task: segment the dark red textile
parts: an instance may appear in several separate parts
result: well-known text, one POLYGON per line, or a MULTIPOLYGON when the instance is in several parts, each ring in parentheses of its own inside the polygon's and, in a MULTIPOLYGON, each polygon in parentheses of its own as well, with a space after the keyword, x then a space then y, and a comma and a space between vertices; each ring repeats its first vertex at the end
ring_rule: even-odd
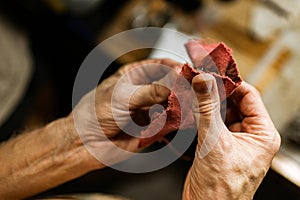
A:
POLYGON ((175 82, 168 98, 168 105, 162 113, 153 113, 152 120, 147 129, 141 132, 142 137, 139 142, 139 148, 145 147, 156 141, 160 141, 164 136, 173 131, 180 129, 190 128, 194 126, 194 118, 191 106, 192 105, 191 90, 191 83, 194 76, 204 72, 212 74, 216 79, 219 91, 220 100, 222 101, 232 93, 236 87, 237 87, 241 84, 242 80, 239 74, 237 66, 232 56, 232 50, 223 43, 204 45, 199 43, 198 41, 192 40, 186 44, 187 50, 197 70, 191 67, 187 64, 183 65, 182 70, 175 82), (201 62, 198 61, 201 56, 201 62))

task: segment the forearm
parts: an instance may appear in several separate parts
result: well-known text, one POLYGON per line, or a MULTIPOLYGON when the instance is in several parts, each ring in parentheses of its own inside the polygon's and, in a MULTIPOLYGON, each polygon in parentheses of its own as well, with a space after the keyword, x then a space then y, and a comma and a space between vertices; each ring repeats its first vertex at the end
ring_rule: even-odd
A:
POLYGON ((42 128, 29 133, 23 134, 1 145, 0 150, 0 161, 1 165, 0 172, 0 195, 1 199, 17 199, 27 197, 48 189, 80 176, 94 169, 99 168, 99 164, 87 151, 84 147, 75 131, 74 126, 70 125, 73 122, 67 122, 68 118, 63 118, 53 122, 42 128))

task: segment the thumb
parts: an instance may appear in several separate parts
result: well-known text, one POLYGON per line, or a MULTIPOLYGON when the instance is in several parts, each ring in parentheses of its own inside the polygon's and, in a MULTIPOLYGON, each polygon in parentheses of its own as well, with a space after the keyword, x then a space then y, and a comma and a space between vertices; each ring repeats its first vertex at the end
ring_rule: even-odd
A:
POLYGON ((203 73, 194 77, 192 81, 192 87, 196 96, 196 101, 194 101, 193 110, 194 114, 197 114, 202 116, 202 120, 210 120, 212 114, 215 114, 219 113, 220 104, 219 101, 219 96, 217 86, 215 79, 212 75, 204 73, 203 73))
POLYGON ((215 78, 211 75, 202 73, 194 77, 192 81, 192 87, 194 91, 196 99, 193 102, 193 106, 192 108, 197 126, 198 130, 198 148, 200 155, 198 156, 202 157, 206 156, 212 149, 217 142, 219 138, 225 127, 220 112, 220 102, 219 97, 218 90, 215 78))

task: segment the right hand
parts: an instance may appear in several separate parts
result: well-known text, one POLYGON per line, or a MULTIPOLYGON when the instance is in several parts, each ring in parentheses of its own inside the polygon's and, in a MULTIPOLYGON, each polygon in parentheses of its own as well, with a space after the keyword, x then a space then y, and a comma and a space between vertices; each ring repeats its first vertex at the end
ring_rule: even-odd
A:
POLYGON ((183 199, 187 200, 196 199, 252 199, 254 194, 269 168, 273 158, 280 146, 280 137, 270 118, 256 89, 250 85, 244 82, 236 89, 230 98, 234 103, 240 115, 233 115, 234 112, 229 112, 227 118, 227 127, 223 122, 220 112, 220 105, 217 86, 214 78, 210 75, 205 74, 194 77, 192 85, 198 100, 193 106, 194 117, 199 121, 198 136, 198 143, 193 164, 187 176, 184 188, 183 199))

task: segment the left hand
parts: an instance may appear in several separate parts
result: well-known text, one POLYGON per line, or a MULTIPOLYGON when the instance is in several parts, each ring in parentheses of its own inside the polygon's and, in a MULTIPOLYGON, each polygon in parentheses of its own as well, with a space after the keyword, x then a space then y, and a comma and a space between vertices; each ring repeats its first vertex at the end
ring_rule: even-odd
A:
POLYGON ((105 80, 93 91, 83 97, 69 117, 74 119, 76 129, 80 136, 83 143, 88 150, 92 154, 104 165, 111 165, 127 158, 120 149, 131 152, 135 152, 139 151, 138 146, 139 138, 133 136, 138 136, 141 130, 135 127, 141 127, 149 122, 149 116, 148 112, 150 107, 155 104, 160 104, 166 100, 170 92, 168 88, 159 84, 154 84, 153 81, 171 86, 181 69, 182 64, 176 62, 168 59, 152 59, 126 65, 121 68, 113 75, 105 80), (128 135, 123 130, 128 131, 130 127, 134 127, 128 135))

